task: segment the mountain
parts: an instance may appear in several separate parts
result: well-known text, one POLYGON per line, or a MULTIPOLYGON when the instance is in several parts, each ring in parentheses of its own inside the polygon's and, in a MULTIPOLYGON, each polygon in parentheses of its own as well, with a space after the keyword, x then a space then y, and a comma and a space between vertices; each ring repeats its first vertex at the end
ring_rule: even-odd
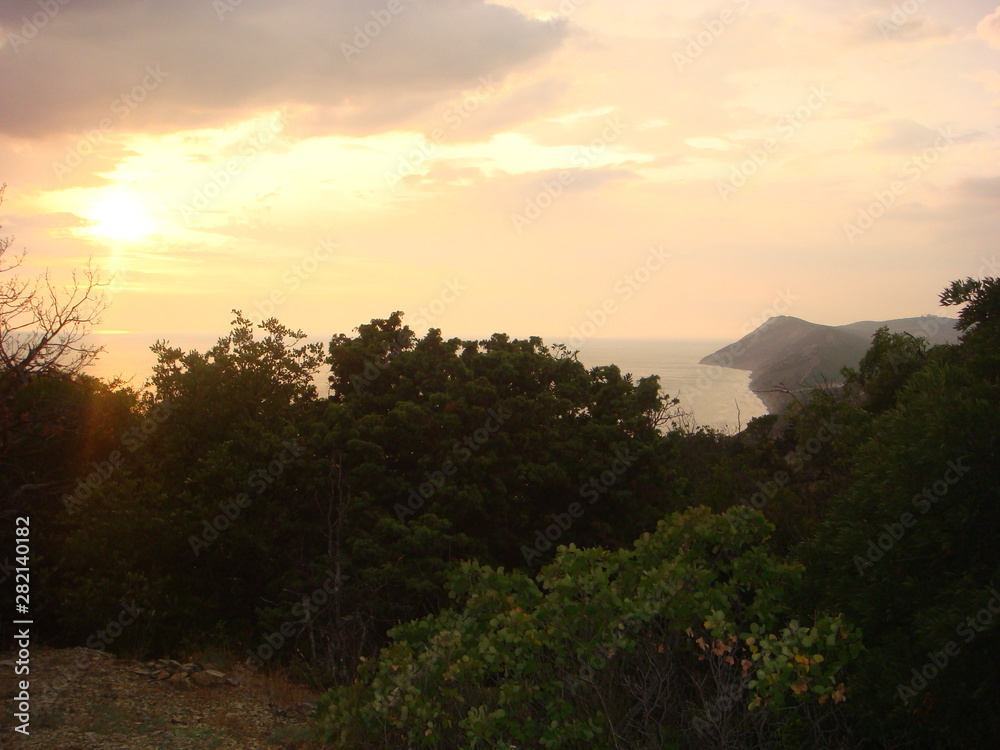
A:
POLYGON ((821 325, 790 316, 777 316, 769 319, 756 329, 739 340, 703 358, 699 364, 720 366, 751 371, 751 387, 772 413, 779 411, 793 399, 783 390, 795 392, 822 384, 841 384, 840 368, 856 366, 867 350, 877 329, 887 325, 892 332, 905 332, 927 339, 931 345, 957 342, 956 320, 929 315, 886 321, 864 321, 838 326, 821 325))

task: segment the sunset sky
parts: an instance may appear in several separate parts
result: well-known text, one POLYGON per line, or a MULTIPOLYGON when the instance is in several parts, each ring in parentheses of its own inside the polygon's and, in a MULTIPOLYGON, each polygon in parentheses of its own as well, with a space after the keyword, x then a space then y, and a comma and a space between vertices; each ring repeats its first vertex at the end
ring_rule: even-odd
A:
POLYGON ((736 339, 772 310, 831 325, 940 312, 936 296, 951 278, 1000 273, 1000 7, 986 1, 734 0, 696 4, 657 0, 170 0, 2 0, 0 17, 0 182, 8 185, 0 222, 27 256, 28 274, 50 267, 60 279, 90 258, 113 278, 113 303, 99 328, 140 334, 225 333, 235 307, 325 337, 401 309, 420 334, 433 325, 449 336, 484 337, 495 331, 565 342, 587 321, 594 337, 736 339))

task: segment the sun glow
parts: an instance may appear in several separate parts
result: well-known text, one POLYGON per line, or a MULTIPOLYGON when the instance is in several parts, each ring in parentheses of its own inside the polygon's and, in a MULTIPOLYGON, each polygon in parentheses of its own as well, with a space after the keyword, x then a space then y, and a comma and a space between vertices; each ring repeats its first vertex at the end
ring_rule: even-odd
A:
POLYGON ((132 240, 141 238, 153 233, 155 229, 154 223, 139 202, 130 196, 122 194, 118 194, 103 200, 87 213, 86 217, 95 223, 88 228, 88 233, 111 239, 132 240))

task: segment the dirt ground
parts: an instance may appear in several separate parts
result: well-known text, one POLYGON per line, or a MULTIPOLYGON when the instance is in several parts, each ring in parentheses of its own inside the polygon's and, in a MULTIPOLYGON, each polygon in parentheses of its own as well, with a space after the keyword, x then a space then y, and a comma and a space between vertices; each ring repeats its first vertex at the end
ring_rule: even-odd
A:
POLYGON ((61 650, 41 649, 31 653, 31 717, 28 736, 15 732, 14 699, 19 690, 11 655, 0 655, 0 748, 51 750, 121 749, 125 750, 238 750, 283 748, 301 750, 319 748, 311 731, 310 717, 318 695, 278 675, 252 674, 238 685, 186 686, 150 679, 140 662, 118 659, 100 651, 82 648, 61 650))

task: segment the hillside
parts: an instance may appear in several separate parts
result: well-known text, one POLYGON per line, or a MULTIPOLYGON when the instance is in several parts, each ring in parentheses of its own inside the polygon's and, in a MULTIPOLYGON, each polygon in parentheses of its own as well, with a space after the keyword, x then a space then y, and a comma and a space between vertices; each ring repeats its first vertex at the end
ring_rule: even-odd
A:
POLYGON ((720 366, 751 371, 751 387, 772 413, 784 407, 792 398, 781 390, 796 392, 824 383, 839 383, 841 367, 856 366, 866 351, 877 328, 888 326, 892 332, 907 332, 927 339, 932 345, 958 342, 958 336, 953 319, 930 315, 886 321, 862 321, 840 326, 821 325, 790 316, 779 316, 769 319, 756 329, 739 340, 703 358, 699 364, 720 366))

